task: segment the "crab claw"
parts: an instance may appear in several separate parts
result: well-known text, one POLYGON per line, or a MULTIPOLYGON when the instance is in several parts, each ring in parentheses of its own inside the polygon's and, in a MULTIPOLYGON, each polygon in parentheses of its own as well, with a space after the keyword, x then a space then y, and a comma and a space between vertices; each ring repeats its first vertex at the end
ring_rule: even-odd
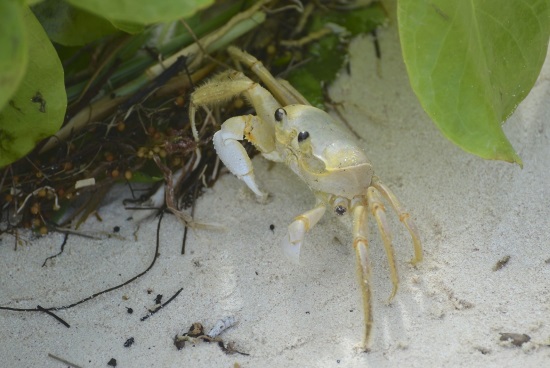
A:
POLYGON ((287 234, 282 244, 282 248, 284 253, 290 260, 296 264, 299 264, 299 259, 301 247, 305 236, 306 231, 306 225, 303 220, 299 219, 289 225, 287 234))

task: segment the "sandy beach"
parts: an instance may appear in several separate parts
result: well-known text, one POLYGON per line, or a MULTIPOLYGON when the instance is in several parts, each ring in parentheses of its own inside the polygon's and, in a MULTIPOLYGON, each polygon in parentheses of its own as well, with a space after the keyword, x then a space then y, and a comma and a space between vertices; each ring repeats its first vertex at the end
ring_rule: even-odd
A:
MULTIPOLYGON (((159 255, 153 268, 139 279, 122 288, 56 314, 71 325, 69 329, 47 314, 0 311, 1 367, 68 367, 47 355, 52 354, 83 367, 105 367, 114 358, 118 367, 305 367, 550 367, 550 62, 548 58, 535 88, 503 127, 525 166, 483 160, 464 152, 445 139, 423 111, 410 88, 394 30, 381 31, 382 64, 378 67, 370 38, 357 38, 350 47, 350 76, 344 71, 329 92, 354 131, 359 135, 379 177, 397 194, 416 222, 423 240, 424 260, 417 268, 411 267, 412 245, 406 230, 388 208, 400 277, 400 288, 392 304, 387 303, 391 290, 387 260, 374 222, 370 226, 374 326, 371 352, 367 354, 355 350, 363 332, 362 307, 356 278, 350 221, 329 214, 308 234, 299 266, 287 261, 279 246, 293 217, 313 207, 314 198, 309 189, 284 166, 257 156, 253 161, 259 183, 271 194, 269 202, 261 205, 237 178, 226 174, 196 202, 195 218, 198 222, 223 224, 224 230, 193 230, 188 233, 185 256, 180 254, 183 227, 172 215, 165 215, 161 225, 159 255), (216 343, 188 343, 179 351, 173 344, 174 336, 186 332, 193 322, 201 322, 208 331, 221 318, 233 316, 237 323, 219 336, 239 352, 228 356, 216 343), (157 313, 142 321, 160 293, 163 303, 181 289, 181 293, 157 313), (531 340, 518 346, 500 339, 503 333, 526 334, 531 340)), ((42 267, 43 260, 59 251, 64 235, 55 233, 41 238, 21 231, 22 245, 13 251, 14 238, 4 233, 0 245, 0 305, 21 308, 49 307, 69 304, 122 282, 147 269, 154 256, 158 218, 137 222, 121 203, 129 192, 120 187, 99 211, 103 221, 91 218, 82 229, 99 236, 99 241, 70 235, 63 253, 42 267)))

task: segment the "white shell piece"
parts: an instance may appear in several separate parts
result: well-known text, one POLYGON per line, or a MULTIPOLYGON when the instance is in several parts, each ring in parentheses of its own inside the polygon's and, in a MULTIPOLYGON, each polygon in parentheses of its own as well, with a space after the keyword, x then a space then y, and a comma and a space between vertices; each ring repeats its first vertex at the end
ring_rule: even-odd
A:
POLYGON ((214 338, 221 334, 224 330, 233 326, 236 324, 236 319, 232 316, 227 316, 217 321, 212 329, 208 332, 207 336, 214 338))
POLYGON ((88 178, 86 179, 78 180, 75 184, 75 189, 79 189, 84 187, 91 186, 95 185, 95 178, 88 178))

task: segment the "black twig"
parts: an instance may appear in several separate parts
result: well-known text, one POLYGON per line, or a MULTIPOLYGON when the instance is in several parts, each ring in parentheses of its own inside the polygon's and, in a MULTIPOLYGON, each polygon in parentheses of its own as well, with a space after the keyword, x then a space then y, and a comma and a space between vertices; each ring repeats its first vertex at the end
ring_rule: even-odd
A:
POLYGON ((82 367, 65 359, 58 357, 50 353, 48 353, 48 357, 49 357, 65 364, 69 365, 70 367, 77 368, 82 368, 82 367))
POLYGON ((150 95, 150 93, 167 83, 169 79, 176 75, 182 70, 186 67, 187 57, 183 56, 179 56, 173 64, 168 67, 149 84, 137 92, 126 101, 120 104, 119 111, 125 111, 129 109, 134 105, 150 95))
POLYGON ((61 318, 52 312, 46 309, 45 309, 39 305, 37 305, 37 309, 53 317, 62 324, 68 328, 70 328, 70 325, 65 321, 61 318))
POLYGON ((58 307, 40 308, 20 308, 6 307, 0 306, 0 310, 5 310, 21 312, 41 312, 57 310, 62 310, 71 308, 81 304, 90 300, 100 295, 105 294, 118 289, 134 281, 142 276, 148 272, 155 264, 159 254, 160 240, 160 228, 164 212, 160 212, 159 219, 156 234, 156 244, 155 251, 153 259, 151 263, 147 268, 147 269, 123 283, 96 293, 88 297, 71 304, 58 307))
MULTIPOLYGON (((191 213, 192 218, 194 215, 196 204, 196 200, 198 196, 199 187, 199 183, 195 183, 194 186, 192 202, 191 213)), ((185 226, 183 236, 182 242, 181 253, 183 256, 185 253, 185 248, 187 237, 188 230, 189 226, 185 226)))
POLYGON ((141 318, 140 321, 144 321, 156 313, 163 308, 172 301, 180 294, 183 289, 184 288, 181 288, 169 299, 164 303, 159 306, 159 307, 152 311, 148 314, 141 318))
POLYGON ((69 233, 65 233, 64 239, 61 245, 61 249, 60 250, 57 254, 47 257, 44 261, 42 265, 42 267, 45 267, 46 263, 48 260, 56 257, 63 253, 65 245, 66 245, 68 239, 69 233))

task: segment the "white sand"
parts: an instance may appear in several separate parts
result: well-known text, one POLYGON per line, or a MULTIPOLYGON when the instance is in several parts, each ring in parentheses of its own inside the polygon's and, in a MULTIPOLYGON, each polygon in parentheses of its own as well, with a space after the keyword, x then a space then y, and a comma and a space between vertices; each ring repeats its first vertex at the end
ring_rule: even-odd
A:
MULTIPOLYGON (((56 313, 72 325, 68 329, 46 314, 0 311, 0 367, 66 367, 48 356, 48 352, 85 367, 104 367, 114 357, 120 367, 232 367, 236 361, 243 367, 400 367, 537 367, 550 366, 550 307, 550 233, 550 61, 532 92, 504 128, 524 161, 524 169, 506 163, 485 161, 465 153, 443 138, 422 110, 409 88, 394 35, 382 33, 382 80, 376 75, 372 43, 366 38, 352 43, 351 78, 344 74, 331 94, 334 100, 343 102, 347 119, 361 137, 379 176, 393 189, 412 214, 422 235, 426 259, 416 270, 407 264, 413 253, 406 231, 390 213, 401 279, 400 289, 392 305, 386 303, 391 287, 384 250, 373 226, 371 252, 375 322, 371 354, 355 352, 363 327, 360 297, 356 281, 350 227, 330 214, 308 235, 300 268, 286 261, 278 246, 292 217, 312 207, 313 197, 285 166, 271 164, 259 157, 254 160, 259 182, 273 195, 271 203, 257 204, 236 178, 224 175, 210 192, 199 199, 195 217, 200 221, 224 223, 228 231, 190 231, 185 257, 179 254, 183 228, 171 215, 162 223, 161 255, 153 269, 135 283, 74 308, 56 313), (186 331, 193 322, 201 322, 209 329, 220 318, 232 314, 239 323, 221 336, 251 356, 225 355, 217 345, 203 343, 177 351, 172 344, 173 335, 186 331), (158 293, 165 301, 181 287, 183 291, 171 304, 144 322, 139 321, 158 293), (527 333, 532 341, 518 347, 499 342, 500 333, 527 333), (510 262, 497 272, 492 267, 505 256, 510 256, 510 262), (122 344, 132 336, 136 343, 127 349, 122 344), (135 309, 133 314, 126 313, 126 306, 135 309)), ((125 280, 145 269, 154 255, 156 221, 144 222, 134 241, 135 222, 128 221, 119 193, 101 212, 104 222, 90 221, 84 227, 97 233, 120 225, 123 239, 93 241, 71 236, 64 254, 42 269, 42 260, 58 251, 63 236, 55 234, 38 240, 24 232, 25 245, 13 252, 13 238, 4 234, 0 249, 0 305, 16 307, 54 306, 70 303, 125 280)))

